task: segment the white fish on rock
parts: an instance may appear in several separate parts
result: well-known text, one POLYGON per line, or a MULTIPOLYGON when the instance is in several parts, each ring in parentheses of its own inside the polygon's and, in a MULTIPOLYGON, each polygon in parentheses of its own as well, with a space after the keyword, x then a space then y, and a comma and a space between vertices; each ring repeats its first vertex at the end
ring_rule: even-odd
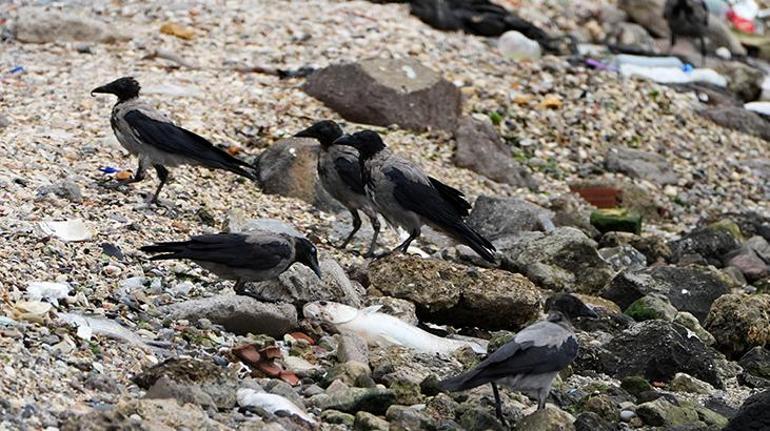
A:
POLYGON ((58 313, 57 318, 62 322, 77 327, 77 336, 88 341, 92 335, 99 335, 123 341, 152 350, 145 339, 115 321, 100 317, 95 317, 83 315, 75 313, 58 313))
POLYGON ((364 338, 369 345, 386 346, 396 345, 427 353, 442 353, 447 354, 464 347, 469 347, 477 353, 486 353, 486 347, 474 342, 449 339, 437 336, 390 315, 378 312, 381 306, 372 306, 361 310, 339 303, 324 301, 317 301, 306 304, 302 310, 305 318, 326 323, 333 326, 340 332, 352 332, 364 338))
POLYGON ((306 422, 312 424, 316 424, 315 420, 299 407, 287 398, 279 395, 257 391, 249 388, 240 388, 236 394, 238 405, 242 407, 257 407, 274 414, 277 412, 282 412, 297 416, 306 422))

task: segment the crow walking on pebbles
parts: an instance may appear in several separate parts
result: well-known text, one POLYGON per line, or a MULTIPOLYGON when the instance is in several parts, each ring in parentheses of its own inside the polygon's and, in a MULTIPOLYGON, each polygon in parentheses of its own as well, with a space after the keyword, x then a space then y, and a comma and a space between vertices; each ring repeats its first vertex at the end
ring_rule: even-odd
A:
POLYGON ((226 233, 195 236, 188 241, 170 242, 163 242, 142 247, 142 251, 155 254, 150 260, 189 259, 222 278, 236 281, 234 289, 238 294, 248 294, 245 288, 245 283, 269 280, 277 277, 296 262, 311 268, 320 279, 321 273, 318 261, 316 248, 308 239, 282 234, 256 231, 248 233, 226 233))
POLYGON ((569 294, 558 294, 547 301, 546 308, 550 312, 546 320, 535 323, 518 332, 514 338, 489 355, 486 359, 469 371, 460 375, 444 380, 438 384, 443 389, 449 391, 459 391, 471 389, 491 382, 495 399, 497 416, 503 422, 499 393, 496 383, 499 383, 537 398, 538 402, 538 410, 543 409, 553 381, 558 372, 567 366, 576 358, 578 351, 578 342, 569 320, 578 317, 586 317, 597 318, 597 314, 576 297, 569 294))
POLYGON ((709 12, 707 6, 703 0, 667 0, 664 9, 664 17, 668 24, 671 35, 671 42, 669 50, 675 45, 677 36, 696 38, 700 40, 700 48, 702 56, 702 62, 705 66, 706 49, 705 42, 705 36, 708 28, 709 12))
POLYGON ((216 147, 206 139, 192 132, 177 126, 164 115, 139 98, 140 86, 136 80, 130 77, 123 77, 91 91, 92 95, 96 93, 114 94, 118 99, 112 110, 110 122, 117 139, 124 148, 139 159, 137 171, 131 179, 117 182, 114 186, 139 182, 144 179, 146 169, 150 166, 155 168, 160 182, 150 202, 157 203, 160 192, 168 179, 169 173, 167 167, 176 167, 180 165, 204 166, 208 168, 225 170, 255 181, 254 167, 247 163, 236 158, 216 147))
POLYGON ((491 243, 467 225, 463 219, 467 216, 471 206, 464 198, 463 193, 428 176, 418 167, 391 152, 376 132, 370 130, 366 130, 350 135, 345 135, 335 141, 334 145, 348 145, 358 150, 362 176, 366 191, 378 210, 392 226, 399 226, 407 230, 409 237, 393 251, 406 252, 411 242, 420 235, 422 226, 427 224, 447 234, 454 239, 467 245, 489 262, 495 262, 495 248, 491 243))
POLYGON ((334 145, 334 141, 343 135, 343 129, 333 121, 326 120, 318 122, 294 136, 313 138, 319 141, 321 147, 317 167, 318 175, 323 186, 329 194, 347 208, 353 219, 353 229, 339 248, 345 248, 361 227, 362 223, 359 212, 366 214, 372 225, 374 232, 366 257, 371 257, 374 253, 379 232, 381 227, 374 204, 365 192, 358 157, 358 151, 351 147, 342 145, 334 145))

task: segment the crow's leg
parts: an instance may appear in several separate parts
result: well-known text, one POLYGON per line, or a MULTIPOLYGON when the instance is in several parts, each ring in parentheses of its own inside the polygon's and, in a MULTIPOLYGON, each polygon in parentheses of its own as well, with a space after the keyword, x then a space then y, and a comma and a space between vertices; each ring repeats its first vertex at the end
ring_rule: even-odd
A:
POLYGON ((374 232, 371 241, 369 249, 364 256, 368 258, 373 256, 376 248, 378 236, 381 228, 380 222, 378 218, 376 213, 372 214, 374 215, 369 214, 368 216, 372 225, 374 232))
POLYGON ((110 183, 103 184, 104 187, 113 189, 125 185, 141 182, 145 177, 146 164, 142 158, 139 158, 138 165, 136 172, 131 178, 124 180, 117 180, 110 183))
POLYGON ((548 388, 540 389, 538 392, 538 405, 537 410, 541 410, 545 408, 546 406, 546 400, 548 395, 550 391, 550 385, 548 388))
POLYGON ((706 67, 706 57, 707 51, 706 53, 705 39, 702 35, 700 38, 700 45, 702 57, 702 67, 706 67))
POLYGON ((155 193, 150 201, 151 204, 157 204, 159 195, 163 187, 167 181, 169 173, 167 169, 163 165, 155 164, 154 167, 157 173, 160 182, 155 192, 155 193))
POLYGON ((676 35, 672 30, 670 37, 670 45, 667 52, 669 54, 671 53, 676 43, 676 35))
POLYGON ((503 416, 499 391, 497 385, 492 381, 491 384, 495 401, 495 412, 497 417, 500 421, 503 426, 507 426, 507 425, 503 416))
POLYGON ((417 238, 420 234, 420 229, 418 228, 412 231, 407 239, 400 245, 393 250, 395 253, 395 251, 399 251, 405 254, 407 253, 408 248, 413 240, 417 238))
POLYGON ((359 229, 361 228, 362 222, 357 210, 355 209, 349 209, 351 215, 353 219, 353 229, 348 236, 338 248, 343 249, 347 246, 359 229))

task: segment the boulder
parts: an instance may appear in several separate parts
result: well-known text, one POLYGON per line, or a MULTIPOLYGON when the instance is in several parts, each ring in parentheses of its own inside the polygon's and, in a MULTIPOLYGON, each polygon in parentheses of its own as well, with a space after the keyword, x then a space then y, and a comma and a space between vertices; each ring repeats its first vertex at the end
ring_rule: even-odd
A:
POLYGON ((22 42, 35 43, 66 42, 88 42, 111 43, 128 40, 130 36, 117 31, 115 26, 89 17, 40 8, 32 7, 24 7, 19 9, 12 31, 16 39, 22 42))
POLYGON ((674 172, 671 166, 665 158, 659 154, 653 153, 627 148, 613 148, 608 151, 605 161, 606 168, 610 171, 622 173, 632 178, 646 180, 660 185, 673 184, 677 183, 678 177, 674 172))
POLYGON ((631 20, 639 24, 648 30, 654 36, 659 37, 666 37, 670 34, 666 21, 662 19, 663 15, 665 0, 620 0, 617 5, 622 11, 626 13, 631 20))
POLYGON ((756 136, 766 140, 770 140, 770 123, 757 114, 747 110, 742 107, 727 106, 708 109, 699 112, 704 117, 723 127, 750 135, 756 136))
POLYGON ((423 429, 429 430, 436 428, 435 420, 425 412, 425 407, 417 405, 413 406, 393 405, 386 411, 386 419, 391 423, 390 431, 405 431, 423 429))
POLYGON ((217 431, 226 429, 223 425, 210 419, 200 406, 192 404, 180 404, 174 399, 132 399, 119 401, 114 407, 105 409, 96 409, 87 414, 69 416, 60 426, 61 431, 92 431, 109 429, 120 430, 155 430, 159 431, 185 429, 193 429, 207 431, 217 431))
POLYGON ((518 431, 527 431, 531 430, 546 431, 574 431, 575 427, 573 424, 575 419, 572 415, 556 407, 550 405, 543 409, 538 411, 525 417, 516 423, 514 429, 518 431))
POLYGON ((306 266, 301 264, 294 264, 276 279, 262 282, 249 284, 249 290, 261 299, 270 302, 287 302, 300 306, 308 302, 323 300, 338 302, 360 308, 363 303, 363 296, 364 292, 360 285, 352 283, 349 279, 344 269, 328 254, 321 252, 319 263, 322 275, 320 280, 314 272, 306 266))
POLYGON ((760 258, 766 263, 770 264, 770 244, 767 239, 759 235, 755 235, 745 242, 745 246, 754 252, 760 258))
POLYGON ((457 326, 475 326, 490 329, 517 329, 537 316, 540 310, 542 295, 539 289, 523 276, 496 269, 479 269, 434 259, 423 259, 418 257, 395 254, 375 261, 369 266, 370 291, 411 301, 416 305, 418 319, 439 323, 447 323, 457 326))
POLYGON ((747 247, 743 247, 730 253, 726 257, 726 265, 732 267, 737 268, 745 278, 750 282, 756 281, 767 277, 770 272, 770 268, 766 262, 757 255, 755 251, 747 247))
POLYGON ((353 428, 354 431, 388 431, 390 428, 390 424, 386 420, 367 412, 361 411, 356 413, 353 428))
POLYGON ((599 243, 601 247, 617 247, 625 245, 629 245, 643 254, 646 258, 648 264, 652 264, 658 262, 664 262, 670 259, 671 255, 671 250, 669 244, 662 238, 658 236, 643 236, 625 232, 608 232, 601 237, 599 243))
POLYGON ((591 294, 600 292, 611 278, 614 272, 607 262, 600 257, 596 249, 596 243, 578 229, 567 227, 560 227, 549 233, 531 232, 514 237, 507 237, 494 242, 499 252, 503 256, 502 267, 506 269, 524 274, 535 283, 545 288, 558 291, 572 291, 591 294))
POLYGON ((679 372, 687 373, 716 387, 723 388, 726 373, 722 364, 723 359, 719 353, 703 344, 699 337, 694 337, 688 329, 680 325, 660 320, 648 320, 634 325, 618 334, 603 346, 582 345, 574 366, 576 370, 591 370, 607 374, 618 379, 630 376, 642 376, 650 381, 668 382, 679 372))
POLYGON ((327 410, 331 409, 352 414, 363 411, 375 414, 384 414, 389 406, 394 403, 395 399, 393 392, 388 389, 380 387, 374 387, 372 388, 348 388, 328 393, 316 395, 310 398, 308 403, 322 410, 327 410))
POLYGON ((637 24, 629 22, 620 22, 613 26, 608 35, 607 43, 620 46, 632 48, 642 52, 652 53, 657 51, 657 47, 654 38, 649 34, 645 28, 637 24))
POLYGON ((273 194, 300 199, 323 210, 336 211, 343 209, 326 191, 318 178, 317 169, 317 163, 320 146, 314 139, 292 137, 279 140, 261 153, 257 161, 258 173, 258 178, 262 191, 267 194, 273 194))
POLYGON ((743 368, 743 372, 739 379, 742 383, 752 387, 770 388, 770 350, 764 347, 757 346, 747 352, 737 363, 743 368))
POLYGON ((353 63, 331 65, 316 72, 309 76, 303 88, 309 95, 318 99, 347 120, 359 123, 383 126, 396 124, 403 128, 415 130, 438 129, 453 132, 456 128, 461 111, 462 97, 459 89, 434 71, 414 60, 415 59, 371 59, 353 63))
POLYGON ((652 293, 659 293, 666 297, 677 310, 690 312, 701 321, 705 319, 713 302, 721 296, 729 292, 729 289, 717 271, 711 268, 695 266, 682 267, 666 266, 658 266, 635 271, 624 271, 616 275, 611 281, 607 289, 602 292, 601 296, 618 304, 622 309, 626 309, 635 301, 645 295, 652 293))
POLYGON ((715 337, 717 348, 727 355, 736 358, 756 346, 765 346, 770 340, 770 294, 749 295, 741 294, 729 294, 721 297, 714 302, 705 324, 706 329, 715 337))
POLYGON ((527 168, 521 165, 513 158, 511 149, 505 144, 492 123, 488 119, 480 120, 470 117, 465 117, 460 122, 455 134, 457 148, 454 157, 454 161, 457 166, 471 170, 484 176, 494 181, 522 188, 536 188, 536 183, 527 168))
POLYGON ((630 245, 619 245, 621 246, 604 248, 598 250, 600 256, 609 263, 614 271, 633 270, 641 270, 647 266, 647 259, 645 255, 630 245))
POLYGON ((668 321, 673 321, 678 311, 672 306, 667 297, 658 293, 653 292, 642 297, 634 302, 625 310, 625 314, 637 321, 642 321, 654 319, 658 319, 668 321))
POLYGON ((670 383, 669 389, 676 392, 684 392, 708 395, 709 394, 714 392, 714 388, 709 384, 693 377, 685 373, 677 373, 670 383))
POLYGON ((188 358, 171 358, 159 364, 146 369, 132 378, 133 382, 146 391, 145 398, 173 398, 183 403, 191 403, 207 407, 213 407, 221 409, 230 409, 236 406, 237 402, 236 393, 241 384, 238 378, 237 369, 220 367, 211 362, 188 358))
POLYGON ((678 406, 662 397, 652 401, 638 405, 636 411, 637 415, 641 418, 645 425, 668 428, 681 425, 688 425, 697 422, 699 418, 697 411, 693 408, 678 406))
POLYGON ((741 62, 733 61, 724 61, 716 65, 715 70, 719 73, 727 78, 728 84, 728 90, 734 93, 744 102, 750 102, 758 99, 762 91, 762 82, 764 78, 764 73, 758 69, 741 62))
POLYGON ((678 312, 673 321, 685 327, 693 332, 706 346, 713 346, 716 341, 713 336, 703 327, 695 316, 688 312, 678 312))
POLYGON ((616 431, 614 424, 604 419, 594 412, 582 412, 576 419, 574 423, 575 431, 616 431))
POLYGON ((736 415, 731 419, 727 425, 722 431, 744 431, 763 430, 770 429, 770 389, 753 395, 746 399, 736 415))
POLYGON ((227 330, 233 333, 243 335, 250 333, 255 334, 266 334, 273 337, 281 337, 290 330, 297 327, 298 322, 296 309, 293 305, 284 303, 264 303, 248 296, 230 295, 218 295, 207 298, 187 301, 166 306, 160 308, 159 312, 169 320, 187 320, 191 322, 196 322, 201 319, 207 319, 213 323, 221 325, 227 330))
POLYGON ((553 212, 537 205, 516 197, 500 197, 480 196, 476 201, 468 219, 468 224, 480 234, 489 240, 493 241, 510 236, 515 236, 522 232, 531 231, 541 231, 550 230, 553 224, 551 220, 553 216, 553 212))
POLYGON ((739 226, 730 220, 727 219, 702 227, 696 229, 682 236, 682 238, 671 242, 672 258, 673 262, 679 262, 685 258, 696 256, 704 259, 710 264, 717 266, 721 266, 723 257, 730 252, 739 249, 741 245, 742 236, 739 226))

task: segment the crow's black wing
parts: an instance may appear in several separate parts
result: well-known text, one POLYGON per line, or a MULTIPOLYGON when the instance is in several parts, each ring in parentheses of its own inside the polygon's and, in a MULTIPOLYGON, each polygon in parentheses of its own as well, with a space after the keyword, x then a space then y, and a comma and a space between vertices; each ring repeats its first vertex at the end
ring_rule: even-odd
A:
POLYGON ((434 188, 440 193, 442 197, 454 207, 460 217, 464 217, 468 215, 471 208, 471 205, 466 201, 462 192, 452 187, 447 185, 432 177, 428 177, 434 188))
POLYGON ((334 159, 334 167, 336 171, 345 184, 353 191, 360 194, 365 194, 361 171, 361 167, 357 158, 353 160, 349 158, 341 156, 334 159))
POLYGON ((265 270, 273 268, 291 257, 292 250, 288 241, 278 238, 255 243, 247 241, 248 237, 240 234, 212 234, 192 237, 189 241, 159 243, 154 245, 142 247, 141 250, 150 253, 164 253, 151 258, 152 260, 175 259, 187 259, 217 263, 236 268, 246 268, 258 270, 265 270))
POLYGON ((164 152, 192 159, 207 167, 217 169, 224 169, 251 179, 255 180, 254 175, 242 167, 253 168, 249 164, 237 159, 226 152, 216 147, 206 139, 192 132, 168 122, 159 121, 151 118, 138 110, 133 110, 126 113, 123 118, 143 142, 164 152))

